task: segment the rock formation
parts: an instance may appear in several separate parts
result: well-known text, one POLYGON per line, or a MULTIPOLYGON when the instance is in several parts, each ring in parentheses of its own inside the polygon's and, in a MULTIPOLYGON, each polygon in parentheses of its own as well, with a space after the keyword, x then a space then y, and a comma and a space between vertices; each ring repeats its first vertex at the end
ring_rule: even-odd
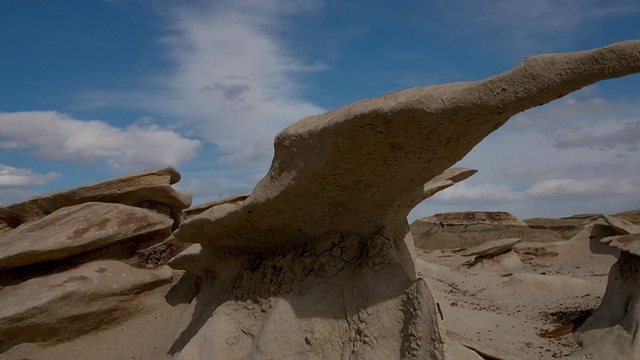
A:
POLYGON ((38 196, 25 201, 0 207, 0 218, 6 225, 0 234, 0 354, 22 343, 53 343, 69 340, 88 333, 96 332, 145 314, 156 301, 148 301, 147 293, 172 281, 176 272, 167 267, 158 267, 166 253, 176 253, 185 246, 171 239, 170 235, 176 220, 182 219, 182 209, 190 205, 191 197, 173 190, 170 185, 179 180, 180 174, 171 167, 138 173, 56 193, 38 196), (157 267, 147 270, 137 269, 123 262, 137 253, 147 254, 143 263, 132 262, 142 268, 157 267), (145 248, 164 241, 164 246, 145 248))
MULTIPOLYGON (((601 358, 618 359, 640 359, 640 233, 607 237, 602 239, 601 243, 606 243, 620 250, 620 255, 617 262, 612 266, 609 275, 606 290, 600 305, 576 332, 575 337, 578 343, 591 353, 601 358)), ((627 231, 622 229, 623 221, 614 217, 604 216, 608 223, 623 234, 627 231)))
MULTIPOLYGON (((556 218, 539 218, 525 219, 524 221, 531 229, 540 230, 548 230, 559 234, 562 239, 570 239, 577 234, 589 223, 601 218, 601 214, 584 214, 582 215, 576 215, 568 217, 556 218)), ((559 237, 558 241, 561 240, 559 237)))
POLYGON ((508 72, 480 81, 411 89, 356 103, 325 114, 309 117, 287 128, 276 137, 274 161, 268 173, 244 201, 217 205, 185 221, 175 235, 179 241, 201 244, 187 257, 203 274, 202 290, 197 296, 191 320, 170 351, 180 359, 197 359, 213 354, 221 358, 241 358, 446 359, 472 359, 480 356, 448 339, 440 323, 437 306, 424 280, 416 276, 411 234, 405 217, 424 197, 426 184, 458 161, 480 141, 518 112, 550 101, 595 82, 640 71, 640 41, 628 41, 589 51, 534 56, 508 72))
POLYGON ((171 216, 176 222, 176 228, 180 220, 179 214, 191 205, 191 195, 179 192, 169 186, 180 181, 180 175, 174 168, 164 168, 141 172, 80 187, 49 194, 34 197, 24 201, 0 207, 0 222, 11 228, 17 228, 20 224, 38 220, 62 208, 89 202, 115 203, 151 209, 171 216))
POLYGON ((415 220, 410 227, 417 248, 425 250, 465 248, 481 245, 485 242, 497 239, 518 238, 525 238, 545 242, 561 241, 562 237, 550 230, 544 229, 531 229, 525 223, 509 213, 499 212, 465 211, 465 212, 442 213, 415 220))

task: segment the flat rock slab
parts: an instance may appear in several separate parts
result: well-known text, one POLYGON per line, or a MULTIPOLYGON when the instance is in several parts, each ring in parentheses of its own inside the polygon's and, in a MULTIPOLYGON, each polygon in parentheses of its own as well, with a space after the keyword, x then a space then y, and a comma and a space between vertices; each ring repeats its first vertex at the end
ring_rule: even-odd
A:
POLYGON ((603 238, 600 241, 609 245, 630 253, 636 256, 640 256, 640 234, 627 234, 629 235, 614 236, 603 238))
POLYGON ((135 295, 152 290, 171 281, 173 273, 167 266, 151 270, 137 269, 119 261, 105 260, 88 263, 69 271, 30 280, 17 285, 3 288, 0 292, 0 353, 15 345, 25 342, 45 342, 66 340, 95 331, 125 320, 142 312, 144 308, 135 301, 135 295))
POLYGON ((152 211, 119 204, 95 203, 86 203, 79 205, 63 208, 40 220, 24 225, 3 235, 0 239, 0 269, 4 269, 61 259, 124 241, 149 241, 155 238, 163 238, 170 235, 173 220, 152 211))
POLYGON ((506 252, 511 250, 514 245, 520 242, 520 238, 509 238, 507 239, 502 239, 498 240, 490 241, 479 246, 471 248, 458 252, 458 255, 465 256, 477 256, 488 257, 498 255, 506 252))
POLYGON ((98 202, 119 203, 136 206, 143 200, 161 200, 170 205, 181 210, 190 206, 191 200, 190 195, 180 193, 172 189, 169 185, 176 183, 180 180, 180 175, 174 168, 169 167, 136 173, 83 186, 58 192, 41 195, 19 202, 0 207, 0 221, 5 223, 14 228, 21 224, 38 220, 61 208, 89 202, 98 202))
POLYGON ((640 234, 640 225, 636 225, 632 223, 616 217, 608 215, 602 215, 603 219, 613 228, 617 231, 622 234, 640 234))

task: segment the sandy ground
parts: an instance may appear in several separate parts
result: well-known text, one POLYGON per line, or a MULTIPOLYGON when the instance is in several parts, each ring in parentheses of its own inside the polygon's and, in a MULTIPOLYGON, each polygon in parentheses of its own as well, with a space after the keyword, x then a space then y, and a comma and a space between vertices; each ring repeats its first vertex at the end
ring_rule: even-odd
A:
POLYGON ((523 359, 552 359, 578 355, 579 348, 570 333, 558 338, 543 338, 538 334, 558 327, 583 310, 597 308, 605 290, 609 268, 617 259, 611 255, 598 255, 566 248, 566 254, 550 257, 536 257, 524 256, 524 262, 513 252, 498 259, 470 269, 462 264, 471 258, 439 250, 431 252, 418 251, 418 268, 421 275, 427 278, 437 300, 440 304, 446 328, 455 332, 477 343, 512 354, 523 359), (576 254, 573 259, 566 255, 576 254))

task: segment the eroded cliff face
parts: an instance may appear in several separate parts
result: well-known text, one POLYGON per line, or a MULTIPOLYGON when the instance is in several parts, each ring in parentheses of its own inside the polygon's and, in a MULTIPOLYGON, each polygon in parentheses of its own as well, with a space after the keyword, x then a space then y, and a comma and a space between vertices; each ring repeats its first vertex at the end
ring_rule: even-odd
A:
POLYGON ((173 261, 174 266, 198 272, 205 280, 189 325, 171 351, 182 359, 198 359, 214 354, 222 357, 263 359, 276 358, 415 359, 479 358, 449 341, 439 325, 437 307, 423 279, 416 278, 412 240, 405 218, 411 209, 439 186, 431 182, 470 151, 476 144, 519 112, 550 101, 595 82, 640 71, 640 41, 628 41, 589 51, 534 56, 508 72, 480 81, 411 89, 352 104, 325 114, 309 117, 287 128, 275 138, 275 156, 270 170, 246 199, 212 207, 184 222, 174 236, 180 241, 198 244, 173 261))

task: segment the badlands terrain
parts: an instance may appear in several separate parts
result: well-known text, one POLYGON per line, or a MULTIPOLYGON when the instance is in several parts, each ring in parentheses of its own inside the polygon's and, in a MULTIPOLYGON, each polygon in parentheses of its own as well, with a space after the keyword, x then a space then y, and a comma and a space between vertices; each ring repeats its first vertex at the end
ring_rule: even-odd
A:
POLYGON ((477 170, 452 167, 478 143, 519 112, 551 101, 598 81, 640 72, 640 41, 627 41, 588 51, 533 56, 507 72, 483 80, 410 89, 359 102, 299 121, 275 136, 275 155, 270 170, 250 193, 191 208, 192 197, 172 188, 181 175, 172 167, 146 171, 33 198, 0 207, 0 358, 6 359, 640 359, 640 225, 638 212, 578 215, 560 219, 518 219, 505 212, 471 212, 437 214, 408 224, 407 215, 419 203, 473 175, 477 170))

